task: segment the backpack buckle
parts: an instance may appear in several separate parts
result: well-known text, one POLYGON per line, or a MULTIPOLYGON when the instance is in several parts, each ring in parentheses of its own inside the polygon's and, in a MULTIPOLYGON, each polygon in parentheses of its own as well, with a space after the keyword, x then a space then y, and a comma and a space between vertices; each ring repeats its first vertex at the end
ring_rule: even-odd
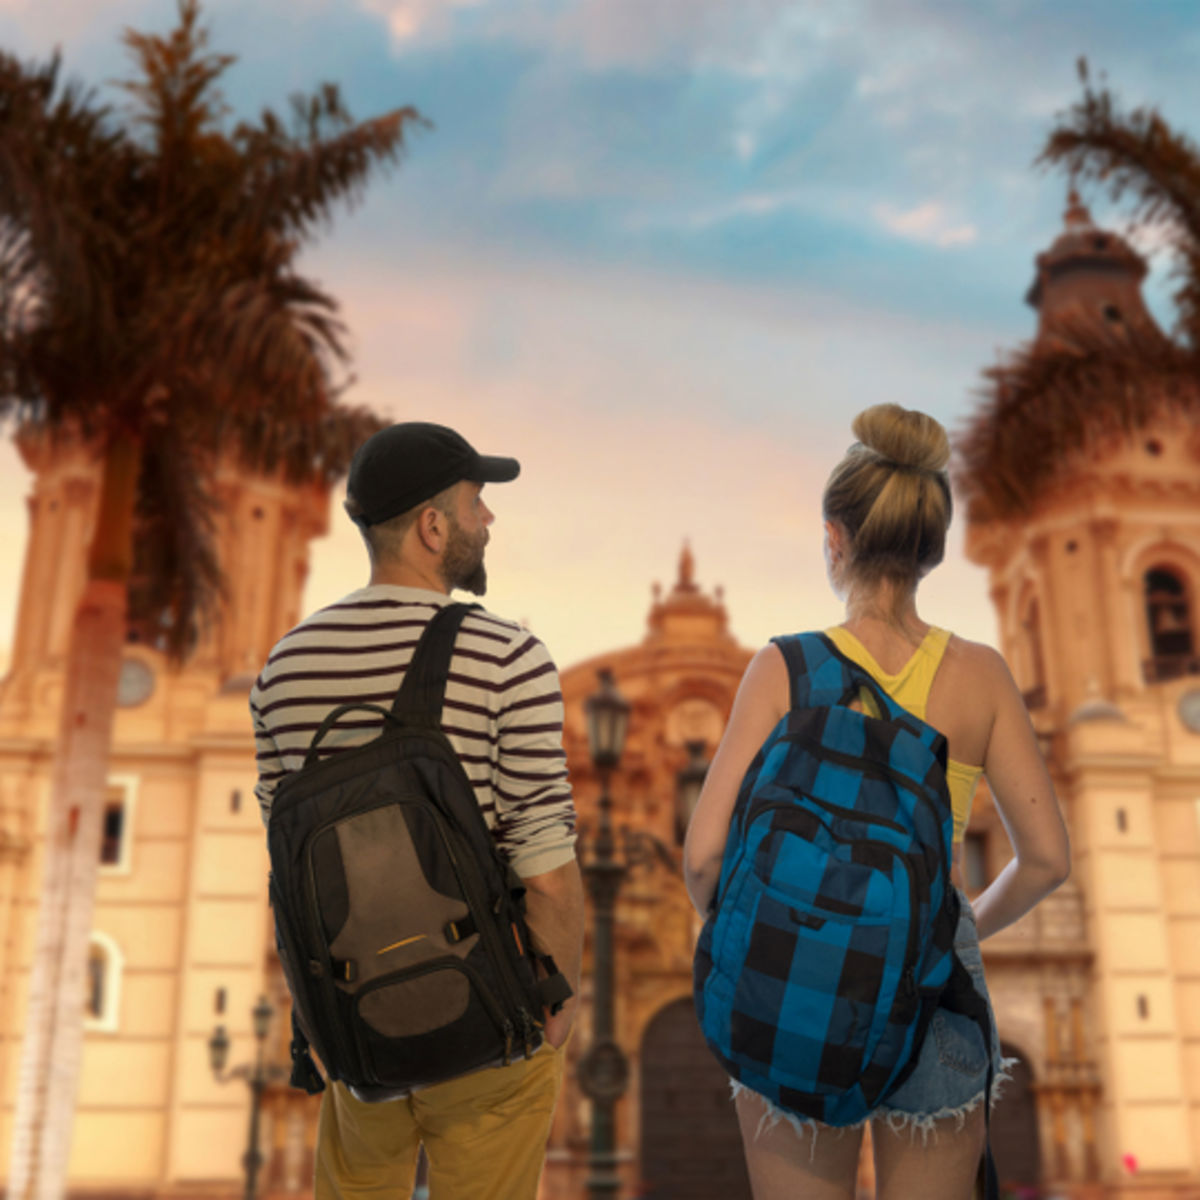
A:
POLYGON ((359 977, 359 973, 356 961, 351 959, 342 960, 338 959, 331 959, 333 974, 335 978, 347 983, 355 983, 359 977))
POLYGON ((461 918, 457 921, 448 920, 443 928, 443 934, 447 941, 452 945, 458 944, 479 931, 472 916, 468 913, 465 917, 461 918))

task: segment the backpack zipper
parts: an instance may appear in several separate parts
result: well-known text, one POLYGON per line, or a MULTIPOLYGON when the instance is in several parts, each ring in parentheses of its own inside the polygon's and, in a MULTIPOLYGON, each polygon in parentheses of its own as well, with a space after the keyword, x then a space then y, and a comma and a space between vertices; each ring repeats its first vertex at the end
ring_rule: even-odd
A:
MULTIPOLYGON (((911 831, 898 822, 878 814, 867 813, 835 804, 822 798, 804 792, 799 794, 835 817, 852 820, 866 824, 877 824, 894 830, 908 837, 912 836, 911 831)), ((753 820, 763 809, 749 806, 747 810, 747 823, 753 820)), ((788 807, 781 802, 771 801, 769 805, 788 807)))

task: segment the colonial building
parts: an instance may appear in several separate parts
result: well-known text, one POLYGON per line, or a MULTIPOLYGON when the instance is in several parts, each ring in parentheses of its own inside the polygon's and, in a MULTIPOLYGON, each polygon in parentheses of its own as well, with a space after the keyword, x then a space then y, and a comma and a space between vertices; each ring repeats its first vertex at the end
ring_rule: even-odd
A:
MULTIPOLYGON (((264 835, 254 793, 254 747, 248 736, 247 690, 276 638, 298 620, 310 539, 325 531, 328 495, 226 471, 216 481, 222 506, 217 543, 230 590, 220 624, 183 669, 168 669, 153 629, 131 629, 121 673, 91 950, 85 1044, 69 1170, 72 1191, 156 1195, 212 1182, 232 1194, 246 1147, 247 1087, 214 1080, 207 1043, 217 1022, 232 1036, 231 1065, 252 1056, 251 1011, 264 986, 281 1002, 284 995, 270 966, 264 835)), ((35 478, 29 504, 31 524, 11 670, 0 688, 0 1128, 0 1176, 7 1172, 41 870, 40 858, 67 648, 98 500, 98 465, 80 448, 23 439, 19 446, 35 478)), ((279 1093, 272 1103, 277 1119, 268 1122, 272 1178, 303 1188, 306 1128, 304 1096, 279 1093)), ((273 1035, 283 1058, 284 1021, 276 1018, 273 1035)))
MULTIPOLYGON (((971 510, 967 553, 988 570, 1002 642, 1046 751, 1071 829, 1075 867, 1070 881, 1025 919, 983 947, 1002 1040, 1018 1066, 992 1126, 1002 1176, 1062 1197, 1182 1197, 1200 1194, 1200 430, 1197 404, 1164 405, 1133 432, 1090 437, 1020 515, 971 510)), ((241 1187, 248 1089, 214 1080, 207 1041, 219 1022, 232 1034, 231 1064, 248 1063, 254 1052, 250 1009, 264 991, 277 1008, 267 1057, 286 1062, 286 995, 270 935, 264 838, 252 791, 256 771, 246 709, 248 686, 272 643, 298 619, 310 539, 325 531, 328 495, 222 471, 219 552, 232 589, 220 624, 183 668, 167 669, 153 629, 131 629, 122 676, 95 918, 83 1070, 69 1172, 76 1195, 231 1196, 241 1187)), ((629 1066, 614 1130, 624 1197, 749 1197, 727 1082, 701 1041, 691 1006, 691 957, 697 926, 678 869, 695 776, 716 749, 750 652, 733 639, 721 594, 703 591, 686 547, 670 589, 655 588, 642 640, 563 670, 567 755, 578 802, 584 862, 594 853, 599 785, 585 737, 584 704, 606 668, 632 706, 628 743, 609 784, 619 847, 627 867, 615 917, 615 1034, 629 1066)), ((29 543, 12 665, 0 691, 0 1178, 6 1172, 40 876, 40 848, 68 637, 96 504, 96 467, 81 449, 24 440, 21 448, 34 475, 29 543)), ((1145 264, 1073 203, 1064 233, 1041 258, 1029 300, 1039 311, 1038 347, 1069 346, 1081 323, 1154 332, 1138 290, 1145 264)), ((542 1200, 579 1200, 588 1178, 590 1108, 578 1071, 591 1040, 592 930, 589 926, 583 1014, 568 1050, 570 1072, 552 1132, 542 1200)), ((316 1103, 278 1082, 265 1095, 263 1191, 278 1197, 304 1194, 310 1178, 316 1103)), ((984 787, 977 798, 965 854, 967 891, 984 888, 1010 856, 1005 832, 984 787)))
MULTIPOLYGON (((1105 1195, 1200 1195, 1200 636, 1200 395, 1194 385, 1157 394, 1097 395, 1084 405, 1077 443, 1036 490, 1024 512, 973 502, 966 553, 988 570, 1003 651, 1023 689, 1068 816, 1074 866, 1070 883, 1018 925, 984 944, 1001 1032, 1023 1056, 1018 1082, 1036 1095, 1038 1159, 1020 1170, 1069 1185, 1101 1184, 1105 1195)), ((1073 194, 1062 234, 1041 257, 1027 299, 1039 314, 1034 356, 1106 341, 1152 348, 1161 337, 1139 294, 1147 265, 1121 237, 1098 228, 1073 194)), ((1050 426, 1069 420, 1050 397, 999 418, 1006 428, 976 427, 976 435, 1042 447, 1050 426)), ((1007 841, 986 803, 969 841, 970 869, 979 884, 1007 858, 1007 841)), ((1008 465, 1019 469, 1021 454, 1008 452, 1008 465)))

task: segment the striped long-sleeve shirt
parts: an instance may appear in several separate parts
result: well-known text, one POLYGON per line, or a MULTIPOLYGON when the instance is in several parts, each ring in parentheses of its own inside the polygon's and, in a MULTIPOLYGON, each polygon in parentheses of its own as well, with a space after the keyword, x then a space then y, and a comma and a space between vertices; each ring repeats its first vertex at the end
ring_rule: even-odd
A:
MULTIPOLYGON (((563 704, 557 670, 542 642, 519 625, 480 609, 466 615, 456 643, 443 707, 442 728, 461 761, 498 846, 521 877, 535 876, 563 865, 574 857, 574 810, 562 743, 563 704)), ((370 585, 309 616, 275 645, 250 694, 250 706, 257 743, 258 782, 255 791, 266 823, 275 788, 286 775, 300 767, 319 723, 338 705, 362 700, 390 706, 427 622, 451 598, 435 591, 391 585, 370 585)), ((321 742, 322 755, 364 743, 379 733, 383 719, 367 712, 348 713, 321 742)))

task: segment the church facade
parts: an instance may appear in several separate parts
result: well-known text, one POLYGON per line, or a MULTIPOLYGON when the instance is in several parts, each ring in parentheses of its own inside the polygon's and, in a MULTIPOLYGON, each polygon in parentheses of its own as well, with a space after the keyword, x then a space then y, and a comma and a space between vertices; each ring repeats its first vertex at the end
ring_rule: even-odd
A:
MULTIPOLYGON (((983 945, 1002 1041, 1017 1067, 993 1122, 993 1144, 1005 1178, 1061 1197, 1183 1197, 1200 1195, 1200 431, 1196 407, 1174 406, 1132 434, 1092 439, 1021 518, 968 520, 967 554, 988 571, 1002 649, 1020 684, 1066 811, 1074 848, 1072 879, 1034 912, 983 945)), ((252 1007, 263 992, 276 1008, 267 1056, 286 1063, 286 991, 272 947, 246 692, 272 643, 299 618, 309 541, 325 531, 328 494, 222 472, 220 556, 233 588, 223 621, 181 670, 167 670, 151 630, 132 630, 122 674, 91 955, 84 1063, 69 1174, 77 1196, 230 1196, 241 1188, 248 1094, 243 1083, 219 1084, 210 1069, 208 1041, 218 1023, 230 1030, 233 1065, 253 1058, 252 1007)), ((618 844, 626 864, 615 920, 615 1030, 629 1070, 616 1110, 617 1159, 625 1197, 749 1197, 727 1082, 700 1040, 691 1005, 691 951, 699 927, 680 878, 680 849, 698 774, 716 749, 751 651, 732 636, 722 594, 702 589, 686 546, 670 588, 655 588, 641 640, 562 670, 567 755, 578 804, 584 865, 594 848, 599 782, 589 756, 583 706, 606 668, 632 707, 627 745, 610 785, 618 844)), ((6 1173, 40 873, 40 849, 67 641, 96 499, 95 469, 81 449, 26 440, 21 448, 34 475, 30 537, 13 658, 0 698, 0 1177, 6 1173)), ((1141 259, 1074 204, 1030 291, 1044 344, 1068 336, 1072 321, 1151 322, 1140 299, 1141 259)), ((542 1200, 578 1200, 589 1180, 590 1103, 579 1082, 579 1065, 589 1047, 594 951, 590 917, 582 1014, 568 1049, 569 1073, 552 1132, 542 1200)), ((278 1082, 265 1092, 263 1194, 304 1195, 311 1175, 316 1103, 278 1082)), ((981 786, 966 847, 964 884, 975 894, 1002 869, 1010 853, 1001 820, 981 786)))

